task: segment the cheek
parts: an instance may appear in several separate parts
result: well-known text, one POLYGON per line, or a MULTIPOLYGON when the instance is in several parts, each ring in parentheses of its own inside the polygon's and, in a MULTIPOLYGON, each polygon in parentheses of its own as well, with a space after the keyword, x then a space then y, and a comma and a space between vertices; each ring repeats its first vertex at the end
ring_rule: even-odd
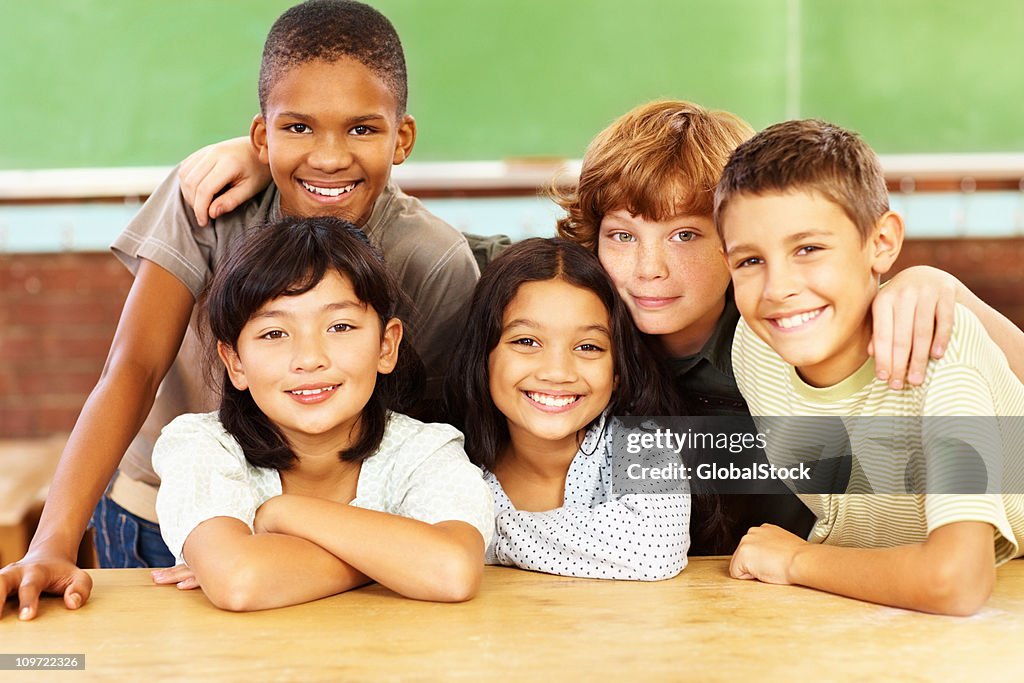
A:
POLYGON ((609 248, 601 248, 599 245, 598 254, 599 261, 616 288, 621 291, 625 287, 629 275, 632 271, 632 265, 628 256, 609 248))

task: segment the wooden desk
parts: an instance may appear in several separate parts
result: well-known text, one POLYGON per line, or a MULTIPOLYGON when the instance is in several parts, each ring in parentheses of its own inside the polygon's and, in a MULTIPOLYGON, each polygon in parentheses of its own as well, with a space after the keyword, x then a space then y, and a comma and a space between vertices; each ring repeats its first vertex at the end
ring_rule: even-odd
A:
POLYGON ((67 437, 64 435, 43 439, 0 440, 0 567, 20 559, 26 551, 36 522, 67 437))
MULTIPOLYGON (((569 579, 504 568, 487 568, 480 596, 466 604, 446 605, 410 601, 376 585, 305 605, 257 613, 233 614, 216 610, 201 593, 151 585, 147 570, 91 570, 96 583, 92 600, 79 612, 66 612, 57 599, 47 599, 37 621, 22 623, 13 618, 13 604, 0 624, 0 651, 7 653, 86 653, 86 671, 17 674, 58 680, 289 680, 302 681, 442 679, 581 680, 781 680, 798 683, 814 680, 1019 680, 1024 674, 1024 559, 1000 568, 995 594, 981 613, 969 618, 941 617, 876 606, 801 588, 773 586, 729 579, 726 559, 694 559, 677 579, 651 584, 569 579)), ((2 672, 2 680, 16 680, 11 672, 2 672)))

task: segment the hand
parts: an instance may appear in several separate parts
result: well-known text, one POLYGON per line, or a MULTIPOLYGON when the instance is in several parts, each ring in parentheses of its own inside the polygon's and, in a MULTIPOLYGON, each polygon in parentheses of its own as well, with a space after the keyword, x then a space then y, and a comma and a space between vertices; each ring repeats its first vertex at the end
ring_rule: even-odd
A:
POLYGON ((809 544, 803 539, 777 526, 770 524, 764 524, 758 527, 752 527, 741 540, 730 562, 730 576, 739 579, 754 579, 773 584, 793 584, 790 574, 793 559, 802 548, 809 544))
POLYGON ((193 207, 199 226, 207 226, 209 219, 217 218, 233 210, 267 186, 271 179, 269 167, 259 161, 248 137, 239 137, 204 147, 187 157, 179 167, 178 174, 182 194, 186 202, 193 207))
POLYGON ((194 589, 199 587, 199 583, 191 569, 186 564, 180 564, 170 568, 158 569, 151 572, 154 583, 161 585, 175 584, 179 590, 187 590, 194 589))
POLYGON ((67 558, 31 552, 20 561, 9 565, 0 570, 0 617, 3 617, 4 601, 17 590, 19 601, 19 620, 31 620, 37 615, 40 592, 62 595, 67 609, 76 609, 82 606, 90 597, 93 582, 91 577, 67 558))
POLYGON ((912 385, 919 385, 923 382, 929 358, 940 358, 948 345, 952 330, 955 305, 960 282, 949 273, 927 266, 916 266, 900 272, 884 287, 880 289, 872 305, 873 335, 867 352, 875 357, 876 376, 894 389, 903 389, 904 379, 912 385))

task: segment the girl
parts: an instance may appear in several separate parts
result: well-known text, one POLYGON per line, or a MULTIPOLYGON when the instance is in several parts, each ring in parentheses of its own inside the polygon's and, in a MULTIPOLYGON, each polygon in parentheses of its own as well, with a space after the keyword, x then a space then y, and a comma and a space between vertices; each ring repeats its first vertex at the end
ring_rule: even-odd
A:
POLYGON ((395 412, 411 394, 408 374, 420 369, 414 354, 403 343, 403 325, 394 315, 401 294, 379 256, 354 226, 333 218, 289 219, 249 231, 216 274, 204 303, 218 355, 225 368, 220 412, 180 416, 165 428, 154 450, 154 465, 162 481, 156 504, 163 537, 179 562, 185 561, 213 604, 228 610, 256 610, 298 603, 341 592, 373 579, 407 597, 443 601, 466 601, 476 593, 482 572, 484 541, 493 531, 492 500, 478 470, 466 459, 460 434, 448 425, 424 424, 395 412))
POLYGON ((473 295, 466 330, 455 349, 445 388, 450 418, 466 433, 467 453, 481 468, 495 498, 496 529, 487 551, 487 562, 559 574, 599 578, 654 580, 672 577, 684 568, 689 540, 690 495, 679 491, 667 495, 616 494, 612 486, 612 415, 671 415, 670 388, 640 340, 625 309, 596 258, 584 249, 564 240, 534 238, 510 247, 485 270, 473 295))

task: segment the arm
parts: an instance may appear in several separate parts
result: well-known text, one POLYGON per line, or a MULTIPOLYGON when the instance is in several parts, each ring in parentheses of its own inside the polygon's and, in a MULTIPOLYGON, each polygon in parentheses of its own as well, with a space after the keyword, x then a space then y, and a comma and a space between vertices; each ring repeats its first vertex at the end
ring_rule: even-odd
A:
POLYGON ((1024 381, 1024 333, 1005 317, 982 301, 955 277, 941 270, 926 266, 914 266, 898 273, 878 293, 872 305, 874 331, 869 351, 875 357, 877 377, 888 381, 893 388, 902 388, 904 377, 911 385, 922 384, 929 357, 942 357, 949 340, 952 328, 955 303, 961 303, 979 318, 989 335, 1003 351, 1016 375, 1024 381))
POLYGON ((157 388, 178 351, 193 308, 193 297, 182 283, 162 268, 144 259, 128 294, 102 375, 87 400, 68 441, 52 483, 38 528, 24 559, 0 571, 0 596, 4 597, 18 589, 21 619, 32 619, 36 614, 40 591, 63 594, 66 607, 75 609, 88 599, 92 584, 87 575, 75 567, 78 546, 92 511, 132 439, 138 431, 151 408, 157 388))
POLYGON ((566 506, 545 512, 507 511, 497 517, 494 553, 499 563, 527 569, 580 577, 655 581, 674 577, 686 566, 689 543, 690 497, 682 494, 651 495, 627 494, 616 500, 592 507, 566 506))
POLYGON ((730 575, 740 579, 757 579, 768 583, 801 585, 865 601, 934 613, 954 615, 969 615, 978 611, 989 598, 995 583, 993 527, 985 522, 956 522, 934 529, 923 543, 886 548, 862 549, 808 543, 773 524, 753 528, 742 539, 730 563, 730 575))
POLYGON ((285 494, 268 500, 257 512, 257 530, 297 537, 318 545, 378 582, 407 597, 424 600, 455 602, 468 600, 477 593, 482 574, 484 547, 480 532, 470 524, 460 521, 446 521, 430 524, 415 519, 369 510, 324 499, 290 494, 285 494))
POLYGON ((217 517, 203 522, 190 533, 184 545, 184 556, 203 591, 215 606, 229 611, 253 611, 297 604, 336 594, 367 583, 367 577, 316 544, 298 537, 269 533, 253 534, 241 520, 229 517, 217 517))
POLYGON ((268 186, 271 181, 270 168, 259 161, 248 135, 209 145, 194 152, 181 163, 178 173, 182 195, 194 211, 199 225, 206 226, 209 220, 217 218, 233 210, 268 186))

